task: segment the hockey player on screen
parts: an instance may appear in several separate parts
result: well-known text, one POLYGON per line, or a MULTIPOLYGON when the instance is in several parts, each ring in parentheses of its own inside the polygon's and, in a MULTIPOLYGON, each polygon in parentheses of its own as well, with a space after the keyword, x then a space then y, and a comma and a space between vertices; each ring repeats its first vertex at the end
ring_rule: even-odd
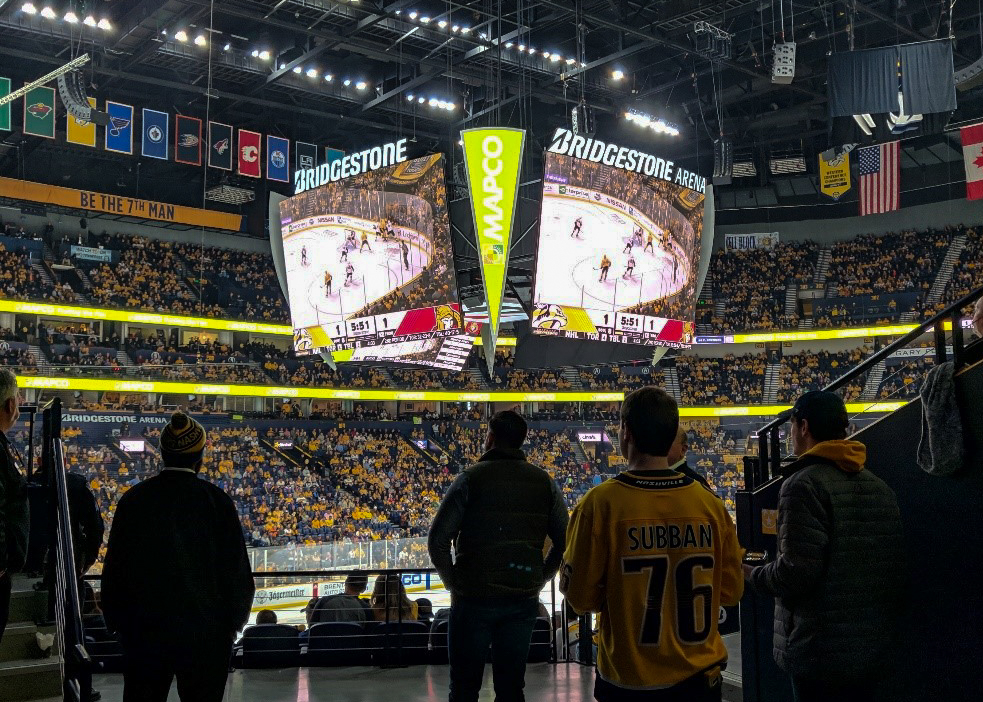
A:
POLYGON ((329 271, 325 271, 324 276, 325 295, 329 297, 332 293, 332 276, 329 271))
POLYGON ((345 247, 353 249, 357 247, 356 238, 356 231, 348 229, 347 232, 345 247))
POLYGON ((348 262, 345 269, 346 275, 345 284, 344 282, 345 287, 349 287, 350 284, 354 284, 353 278, 354 270, 353 264, 350 262, 348 262))
POLYGON ((627 241, 622 253, 626 253, 631 254, 632 248, 634 244, 634 236, 627 241))
POLYGON ((641 245, 643 236, 643 229, 640 225, 633 230, 632 241, 633 245, 641 245))
POLYGON ((349 248, 346 242, 342 247, 339 262, 348 261, 349 248))
POLYGON ((400 247, 402 254, 403 263, 404 269, 409 270, 410 266, 408 258, 409 250, 408 246, 405 241, 400 241, 400 247))
POLYGON ((635 267, 636 263, 634 256, 630 254, 626 265, 626 269, 623 275, 623 279, 627 279, 633 277, 633 271, 635 267))
POLYGON ((678 258, 674 256, 673 259, 673 284, 677 283, 677 278, 678 272, 679 262, 678 258))
POLYGON ((654 237, 652 232, 648 232, 647 241, 643 250, 643 254, 646 251, 651 251, 654 255, 654 237))
POLYGON ((609 270, 612 264, 611 260, 605 255, 607 254, 602 254, 600 265, 601 274, 598 282, 603 282, 607 280, 609 270))
POLYGON ((368 241, 368 234, 363 231, 361 235, 361 244, 359 250, 360 254, 367 247, 371 253, 372 251, 368 241))
POLYGON ((306 246, 303 246, 301 252, 301 264, 305 267, 309 265, 308 263, 307 248, 306 246))
POLYGON ((570 235, 571 238, 580 238, 583 222, 582 217, 579 217, 575 220, 573 228, 570 235))

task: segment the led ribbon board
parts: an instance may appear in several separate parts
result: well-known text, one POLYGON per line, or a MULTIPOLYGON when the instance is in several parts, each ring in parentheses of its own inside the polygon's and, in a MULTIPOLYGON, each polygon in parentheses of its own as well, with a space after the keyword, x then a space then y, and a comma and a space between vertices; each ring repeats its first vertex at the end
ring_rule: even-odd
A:
POLYGON ((482 326, 482 335, 488 369, 492 372, 507 270, 518 187, 518 179, 525 137, 525 130, 507 128, 468 129, 461 132, 469 190, 485 294, 488 306, 489 323, 482 326))

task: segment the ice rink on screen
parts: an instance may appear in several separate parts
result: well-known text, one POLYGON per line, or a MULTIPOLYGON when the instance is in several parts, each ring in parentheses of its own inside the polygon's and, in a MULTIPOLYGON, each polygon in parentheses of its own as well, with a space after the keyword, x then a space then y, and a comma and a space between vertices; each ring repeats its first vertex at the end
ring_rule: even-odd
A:
POLYGON ((429 255, 411 242, 407 242, 409 267, 405 267, 399 238, 384 239, 373 232, 368 232, 368 247, 360 251, 363 230, 347 225, 319 225, 284 237, 284 254, 290 298, 291 317, 294 328, 324 325, 331 334, 330 324, 340 322, 355 315, 358 311, 419 276, 431 263, 429 255), (349 230, 356 233, 355 248, 348 250, 347 261, 341 257, 349 230), (325 270, 332 274, 331 294, 327 294, 324 279, 325 270), (350 260, 354 269, 352 280, 346 286, 346 266, 350 260), (303 265, 302 252, 306 246, 307 264, 303 265))
POLYGON ((658 246, 661 230, 644 227, 626 213, 601 203, 582 202, 565 197, 546 194, 543 199, 539 252, 536 275, 537 301, 604 311, 616 311, 677 294, 684 288, 690 266, 688 261, 658 246), (625 244, 631 240, 633 231, 642 226, 642 244, 635 244, 630 253, 624 253, 625 244), (612 262, 606 281, 601 281, 600 262, 603 254, 612 262), (625 277, 629 256, 634 256, 636 265, 631 276, 625 277), (583 218, 579 236, 571 237, 577 217, 583 218), (655 237, 652 250, 644 250, 650 230, 655 237), (674 280, 674 261, 678 264, 674 280))

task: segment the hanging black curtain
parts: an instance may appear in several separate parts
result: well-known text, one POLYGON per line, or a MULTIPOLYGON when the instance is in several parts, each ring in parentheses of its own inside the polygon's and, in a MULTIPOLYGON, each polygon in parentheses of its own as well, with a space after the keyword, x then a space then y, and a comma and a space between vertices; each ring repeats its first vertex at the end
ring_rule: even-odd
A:
POLYGON ((948 39, 903 45, 899 47, 901 70, 901 89, 904 96, 905 112, 909 114, 923 114, 955 111, 957 105, 955 87, 952 42, 948 39))
POLYGON ((847 116, 858 114, 896 112, 898 108, 897 47, 830 54, 828 65, 829 103, 831 117, 847 116))

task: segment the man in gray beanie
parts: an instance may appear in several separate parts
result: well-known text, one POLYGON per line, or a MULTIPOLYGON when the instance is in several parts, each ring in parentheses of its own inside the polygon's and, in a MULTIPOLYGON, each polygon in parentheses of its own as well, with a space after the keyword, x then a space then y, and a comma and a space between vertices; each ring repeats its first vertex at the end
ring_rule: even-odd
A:
POLYGON ((102 604, 108 629, 119 633, 124 651, 124 702, 165 702, 175 676, 181 701, 218 702, 223 698, 233 640, 248 618, 255 590, 237 510, 232 500, 219 487, 197 477, 203 463, 206 438, 202 425, 184 413, 176 412, 160 436, 160 450, 165 467, 159 474, 131 488, 118 502, 109 539, 102 580, 102 604))

